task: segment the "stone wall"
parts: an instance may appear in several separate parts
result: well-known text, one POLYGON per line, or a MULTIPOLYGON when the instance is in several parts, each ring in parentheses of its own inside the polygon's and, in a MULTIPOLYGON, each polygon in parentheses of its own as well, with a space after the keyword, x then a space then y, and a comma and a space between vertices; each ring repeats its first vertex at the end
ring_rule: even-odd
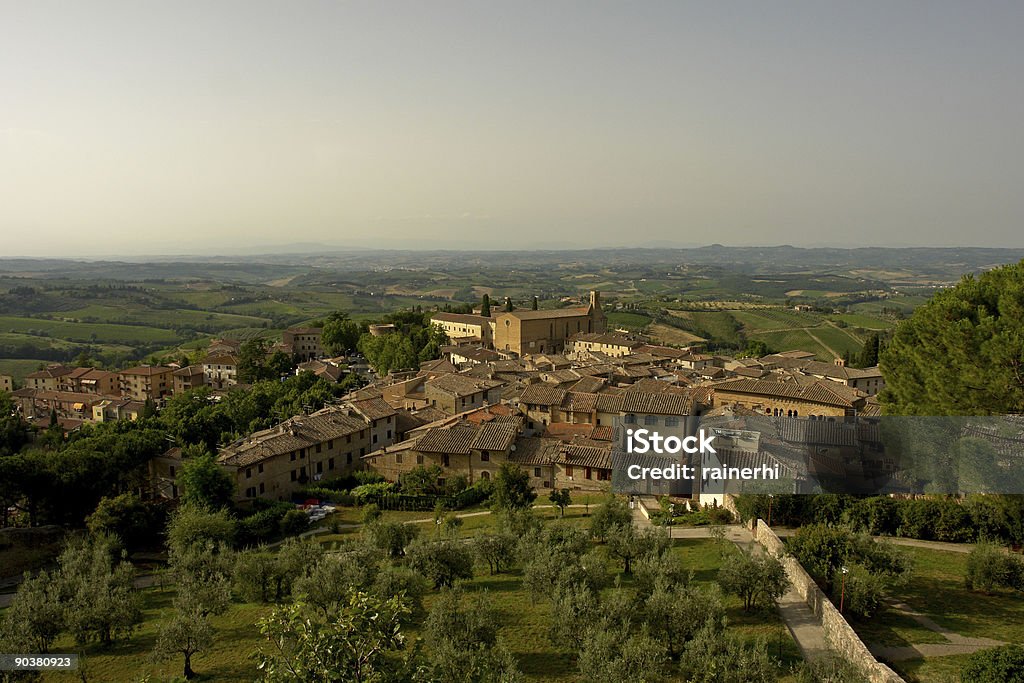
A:
POLYGON ((873 683, 902 683, 903 679, 889 667, 877 661, 853 629, 795 558, 787 553, 783 543, 770 527, 762 520, 758 518, 754 532, 755 538, 769 553, 779 555, 791 584, 819 620, 829 646, 844 660, 853 664, 873 683))

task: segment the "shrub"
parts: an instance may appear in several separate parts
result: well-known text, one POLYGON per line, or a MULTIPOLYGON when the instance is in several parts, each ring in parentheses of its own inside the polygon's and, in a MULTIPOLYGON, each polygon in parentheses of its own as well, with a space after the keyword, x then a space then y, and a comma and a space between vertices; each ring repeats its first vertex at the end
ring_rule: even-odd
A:
POLYGON ((293 509, 284 514, 280 521, 280 525, 281 533, 287 536, 300 534, 308 528, 309 524, 309 519, 307 514, 303 510, 293 509))
POLYGON ((988 592, 997 587, 1024 590, 1024 559, 992 543, 978 543, 970 553, 967 561, 965 583, 968 588, 988 592))
POLYGON ((242 546, 254 545, 271 540, 280 533, 280 522, 286 513, 295 509, 293 505, 285 502, 277 502, 272 506, 258 511, 238 521, 237 526, 237 543, 242 546))
POLYGON ((907 537, 929 540, 934 539, 934 529, 938 523, 941 512, 940 503, 933 499, 916 499, 902 501, 899 508, 900 512, 900 535, 907 537))
POLYGON ((840 570, 833 578, 833 585, 832 602, 838 607, 842 606, 844 612, 848 612, 864 618, 872 616, 881 608, 888 589, 887 579, 884 575, 871 573, 861 564, 850 564, 844 581, 840 570))
POLYGON ((381 481, 379 482, 362 484, 351 490, 351 494, 355 499, 357 504, 361 505, 385 495, 393 492, 395 488, 395 484, 388 482, 381 481))
POLYGON ((961 680, 973 683, 1024 683, 1024 646, 1018 645, 1006 645, 1000 647, 976 652, 971 655, 961 670, 961 680))
POLYGON ((881 496, 858 500, 847 508, 844 516, 847 521, 855 530, 864 531, 872 535, 894 535, 899 527, 899 505, 897 501, 887 496, 881 496))
POLYGON ((364 532, 371 545, 383 551, 392 558, 403 557, 406 547, 418 536, 419 528, 414 525, 378 520, 364 527, 364 532))
POLYGON ((432 582, 435 588, 452 587, 457 580, 473 578, 473 558, 468 546, 455 540, 445 540, 436 542, 418 542, 411 545, 408 551, 409 566, 432 582))
POLYGON ((938 540, 948 542, 968 542, 974 539, 976 534, 975 530, 972 526, 970 512, 956 500, 944 500, 940 505, 939 517, 935 527, 935 535, 938 540))

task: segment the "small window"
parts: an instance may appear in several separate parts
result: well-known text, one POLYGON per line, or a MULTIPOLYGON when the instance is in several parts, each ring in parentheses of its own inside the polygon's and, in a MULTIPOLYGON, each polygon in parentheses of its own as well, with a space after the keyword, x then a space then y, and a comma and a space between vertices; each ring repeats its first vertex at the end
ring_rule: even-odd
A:
POLYGON ((570 478, 574 477, 574 471, 573 466, 569 465, 567 466, 566 467, 566 476, 570 478))
POLYGON ((322 444, 317 444, 315 448, 316 448, 316 453, 321 453, 322 449, 322 444))
POLYGON ((542 476, 540 467, 535 467, 534 470, 534 477, 538 478, 542 476))
POLYGON ((632 414, 627 414, 624 419, 625 424, 636 424, 636 415, 632 414))
POLYGON ((481 461, 489 461, 489 451, 485 450, 481 451, 481 461))
POLYGON ((446 454, 442 456, 442 463, 444 467, 449 467, 450 465, 450 456, 446 454))
POLYGON ((259 485, 259 493, 261 494, 265 493, 265 485, 262 481, 259 485))
POLYGON ((296 459, 296 454, 294 451, 290 453, 290 461, 295 461, 296 459))
POLYGON ((395 455, 395 460, 396 464, 402 464, 403 462, 403 455, 400 453, 395 455))
POLYGON ((388 440, 392 439, 392 430, 388 429, 387 432, 386 436, 388 440))
POLYGON ((419 465, 423 465, 424 463, 424 456, 421 454, 417 454, 416 459, 417 464, 419 465))
POLYGON ((588 467, 588 468, 585 469, 585 478, 589 480, 592 479, 592 469, 588 467))
POLYGON ((644 419, 644 425, 658 425, 658 420, 657 416, 647 415, 644 419))
POLYGON ((264 471, 264 466, 262 463, 258 465, 258 470, 257 468, 258 473, 262 474, 264 471))
POLYGON ((679 425, 679 417, 665 417, 665 427, 675 427, 679 425))
POLYGON ((490 479, 490 473, 487 471, 483 471, 481 474, 481 479, 485 480, 485 481, 490 479))
POLYGON ((333 458, 329 458, 328 463, 328 469, 330 470, 334 470, 335 468, 335 459, 333 458))
POLYGON ((328 450, 332 450, 334 447, 334 443, 333 439, 327 442, 327 446, 328 450))
POLYGON ((350 452, 346 454, 346 464, 347 464, 351 465, 353 460, 353 454, 350 452))
POLYGON ((290 480, 294 482, 295 481, 297 480, 297 470, 291 470, 290 475, 290 480))
POLYGON ((375 444, 378 442, 378 436, 377 434, 373 434, 372 439, 372 443, 375 444))
POLYGON ((316 465, 316 473, 318 474, 322 474, 323 470, 323 463, 319 461, 316 465))
POLYGON ((251 468, 247 468, 245 472, 245 475, 246 479, 250 479, 252 476, 252 470, 251 468))

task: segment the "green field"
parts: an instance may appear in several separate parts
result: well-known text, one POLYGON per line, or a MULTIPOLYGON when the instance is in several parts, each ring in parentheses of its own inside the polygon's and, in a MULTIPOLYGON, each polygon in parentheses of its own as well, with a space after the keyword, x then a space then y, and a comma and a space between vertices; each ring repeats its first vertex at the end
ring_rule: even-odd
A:
POLYGON ((652 319, 648 316, 636 313, 618 311, 614 311, 606 314, 607 319, 610 326, 627 328, 632 329, 642 329, 651 323, 652 319))
POLYGON ((178 337, 173 331, 143 326, 110 324, 104 323, 83 323, 35 318, 27 318, 8 316, 0 316, 0 331, 22 333, 32 331, 68 341, 85 342, 137 344, 154 343, 168 343, 176 341, 178 337))
POLYGON ((104 305, 93 305, 61 313, 63 318, 75 318, 84 322, 143 324, 152 327, 169 329, 180 328, 199 328, 213 330, 262 325, 271 321, 261 317, 185 309, 158 309, 140 308, 128 309, 123 307, 104 305))

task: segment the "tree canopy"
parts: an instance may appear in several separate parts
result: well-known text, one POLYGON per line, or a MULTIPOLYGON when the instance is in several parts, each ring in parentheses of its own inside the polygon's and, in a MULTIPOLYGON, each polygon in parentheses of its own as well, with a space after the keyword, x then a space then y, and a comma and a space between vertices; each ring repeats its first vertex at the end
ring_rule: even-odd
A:
POLYGON ((880 396, 885 413, 909 415, 982 415, 1024 412, 1024 262, 993 269, 979 276, 966 275, 955 287, 941 291, 897 327, 889 344, 881 353, 880 366, 886 379, 886 388, 880 396))

